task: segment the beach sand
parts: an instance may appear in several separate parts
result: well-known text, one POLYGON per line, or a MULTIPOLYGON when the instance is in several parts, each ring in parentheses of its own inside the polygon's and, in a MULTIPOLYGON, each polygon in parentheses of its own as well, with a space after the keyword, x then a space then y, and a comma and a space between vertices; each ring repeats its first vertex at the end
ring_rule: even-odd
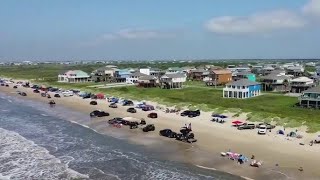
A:
MULTIPOLYGON (((265 135, 257 135, 257 130, 244 130, 240 131, 231 126, 231 121, 235 119, 244 121, 246 117, 229 118, 225 124, 210 122, 211 117, 211 113, 207 112, 201 112, 201 116, 195 118, 181 117, 179 114, 165 113, 159 110, 155 110, 158 114, 158 119, 150 119, 146 116, 151 112, 146 112, 139 110, 134 114, 126 112, 127 107, 119 106, 115 109, 109 108, 107 100, 98 100, 98 105, 95 106, 89 105, 90 99, 83 99, 77 96, 70 97, 52 98, 57 103, 57 106, 63 106, 67 108, 87 114, 94 110, 99 109, 110 113, 110 117, 96 118, 90 120, 86 117, 74 120, 78 123, 89 127, 100 133, 126 139, 133 143, 144 145, 148 148, 161 148, 165 151, 169 152, 173 150, 182 152, 180 156, 167 154, 165 158, 181 161, 195 165, 201 168, 210 169, 215 169, 253 179, 319 179, 320 175, 318 164, 320 161, 320 145, 309 146, 308 143, 316 135, 303 133, 304 139, 293 139, 287 140, 285 136, 276 135, 276 131, 283 127, 277 127, 265 135), (107 125, 107 121, 115 117, 126 117, 145 118, 148 124, 154 124, 156 127, 156 131, 147 133, 137 130, 131 130, 127 127, 121 128, 112 128, 107 125), (192 144, 188 144, 162 137, 158 135, 159 130, 167 128, 177 131, 185 124, 192 123, 192 129, 198 142, 192 144), (240 165, 233 161, 221 157, 219 153, 227 151, 230 149, 234 152, 243 154, 250 158, 254 154, 256 159, 264 161, 262 167, 258 168, 249 167, 249 163, 240 165), (304 172, 298 171, 298 167, 304 167, 304 172), (306 143, 304 146, 299 145, 300 142, 306 143)), ((47 105, 49 100, 40 96, 40 94, 33 93, 31 88, 18 87, 18 89, 13 89, 11 84, 11 87, 6 87, 0 86, 0 91, 10 95, 43 102, 47 105), (16 90, 26 92, 28 96, 24 97, 17 95, 16 90)), ((156 107, 158 103, 152 102, 148 102, 156 107)), ((286 129, 286 133, 290 133, 290 129, 286 129)), ((225 114, 231 117, 233 114, 225 114)))

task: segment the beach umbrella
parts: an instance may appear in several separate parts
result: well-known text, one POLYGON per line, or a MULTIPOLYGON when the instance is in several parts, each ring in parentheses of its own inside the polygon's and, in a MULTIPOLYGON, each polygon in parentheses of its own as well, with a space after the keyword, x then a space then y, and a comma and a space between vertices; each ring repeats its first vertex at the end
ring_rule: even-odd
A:
POLYGON ((242 121, 236 120, 231 123, 234 124, 238 125, 244 123, 242 121))

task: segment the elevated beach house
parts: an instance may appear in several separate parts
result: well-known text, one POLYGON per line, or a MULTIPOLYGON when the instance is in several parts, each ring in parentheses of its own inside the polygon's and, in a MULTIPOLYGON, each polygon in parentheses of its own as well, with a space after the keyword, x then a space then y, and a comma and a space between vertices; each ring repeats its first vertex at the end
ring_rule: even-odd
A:
POLYGON ((320 108, 320 86, 318 86, 309 89, 303 92, 301 96, 299 98, 299 102, 300 106, 305 107, 309 107, 320 108))
POLYGON ((138 86, 141 87, 148 88, 155 87, 159 86, 159 81, 157 77, 152 75, 147 75, 139 77, 137 83, 138 81, 138 86))
POLYGON ((114 82, 115 80, 115 73, 117 69, 115 66, 104 66, 106 67, 102 67, 95 70, 91 73, 91 77, 92 81, 97 82, 114 82))
POLYGON ((224 69, 215 69, 217 70, 212 70, 210 73, 210 74, 212 81, 208 81, 207 84, 208 85, 223 85, 232 81, 232 72, 230 70, 224 69))
POLYGON ((70 70, 63 72, 58 75, 58 82, 74 83, 78 83, 87 82, 89 81, 90 77, 86 72, 79 70, 70 70))
POLYGON ((225 88, 223 90, 223 97, 226 98, 231 98, 244 99, 253 97, 258 96, 261 94, 261 84, 256 82, 251 81, 247 79, 239 79, 241 80, 231 82, 226 84, 225 88))
POLYGON ((235 73, 235 76, 233 78, 233 80, 237 81, 238 80, 243 79, 247 79, 254 82, 256 81, 256 77, 255 74, 247 71, 242 71, 235 73))
POLYGON ((126 83, 138 83, 139 78, 143 76, 147 76, 147 74, 142 73, 138 71, 137 72, 131 73, 126 79, 126 83))
POLYGON ((183 73, 175 73, 173 74, 166 74, 162 76, 161 76, 160 80, 160 84, 161 88, 168 89, 177 89, 182 88, 184 82, 186 82, 186 80, 187 76, 183 73))
POLYGON ((299 65, 300 66, 293 66, 286 68, 287 73, 288 75, 292 75, 296 77, 301 76, 303 75, 304 71, 304 67, 299 65))
POLYGON ((290 81, 291 91, 291 92, 296 93, 300 93, 314 86, 315 84, 314 85, 314 80, 307 77, 300 77, 293 79, 290 81))
POLYGON ((208 81, 210 80, 209 75, 210 75, 210 71, 203 69, 197 69, 195 70, 191 70, 188 74, 190 80, 203 81, 208 81))
POLYGON ((272 73, 268 75, 260 77, 262 84, 264 92, 265 91, 289 91, 289 83, 291 79, 290 77, 281 73, 282 74, 276 73, 272 73))

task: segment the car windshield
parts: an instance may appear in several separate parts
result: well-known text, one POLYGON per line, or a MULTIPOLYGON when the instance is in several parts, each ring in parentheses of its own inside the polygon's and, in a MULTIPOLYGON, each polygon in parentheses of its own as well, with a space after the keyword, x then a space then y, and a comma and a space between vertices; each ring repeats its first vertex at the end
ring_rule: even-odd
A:
POLYGON ((260 127, 260 129, 266 129, 266 127, 260 127))

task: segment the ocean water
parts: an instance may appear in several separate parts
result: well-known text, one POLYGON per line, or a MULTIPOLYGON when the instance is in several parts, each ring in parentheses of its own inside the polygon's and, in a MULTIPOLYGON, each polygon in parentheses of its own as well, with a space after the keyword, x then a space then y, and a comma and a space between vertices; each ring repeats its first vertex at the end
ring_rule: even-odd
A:
POLYGON ((129 143, 125 140, 103 135, 81 125, 70 122, 74 119, 86 121, 86 119, 83 115, 75 112, 71 112, 65 109, 60 109, 58 113, 54 111, 48 106, 41 103, 10 97, 0 93, 0 179, 66 179, 83 179, 116 180, 120 179, 127 180, 152 180, 157 179, 161 180, 182 179, 210 179, 233 180, 242 178, 225 173, 198 168, 195 166, 161 159, 154 153, 141 146, 129 143))

